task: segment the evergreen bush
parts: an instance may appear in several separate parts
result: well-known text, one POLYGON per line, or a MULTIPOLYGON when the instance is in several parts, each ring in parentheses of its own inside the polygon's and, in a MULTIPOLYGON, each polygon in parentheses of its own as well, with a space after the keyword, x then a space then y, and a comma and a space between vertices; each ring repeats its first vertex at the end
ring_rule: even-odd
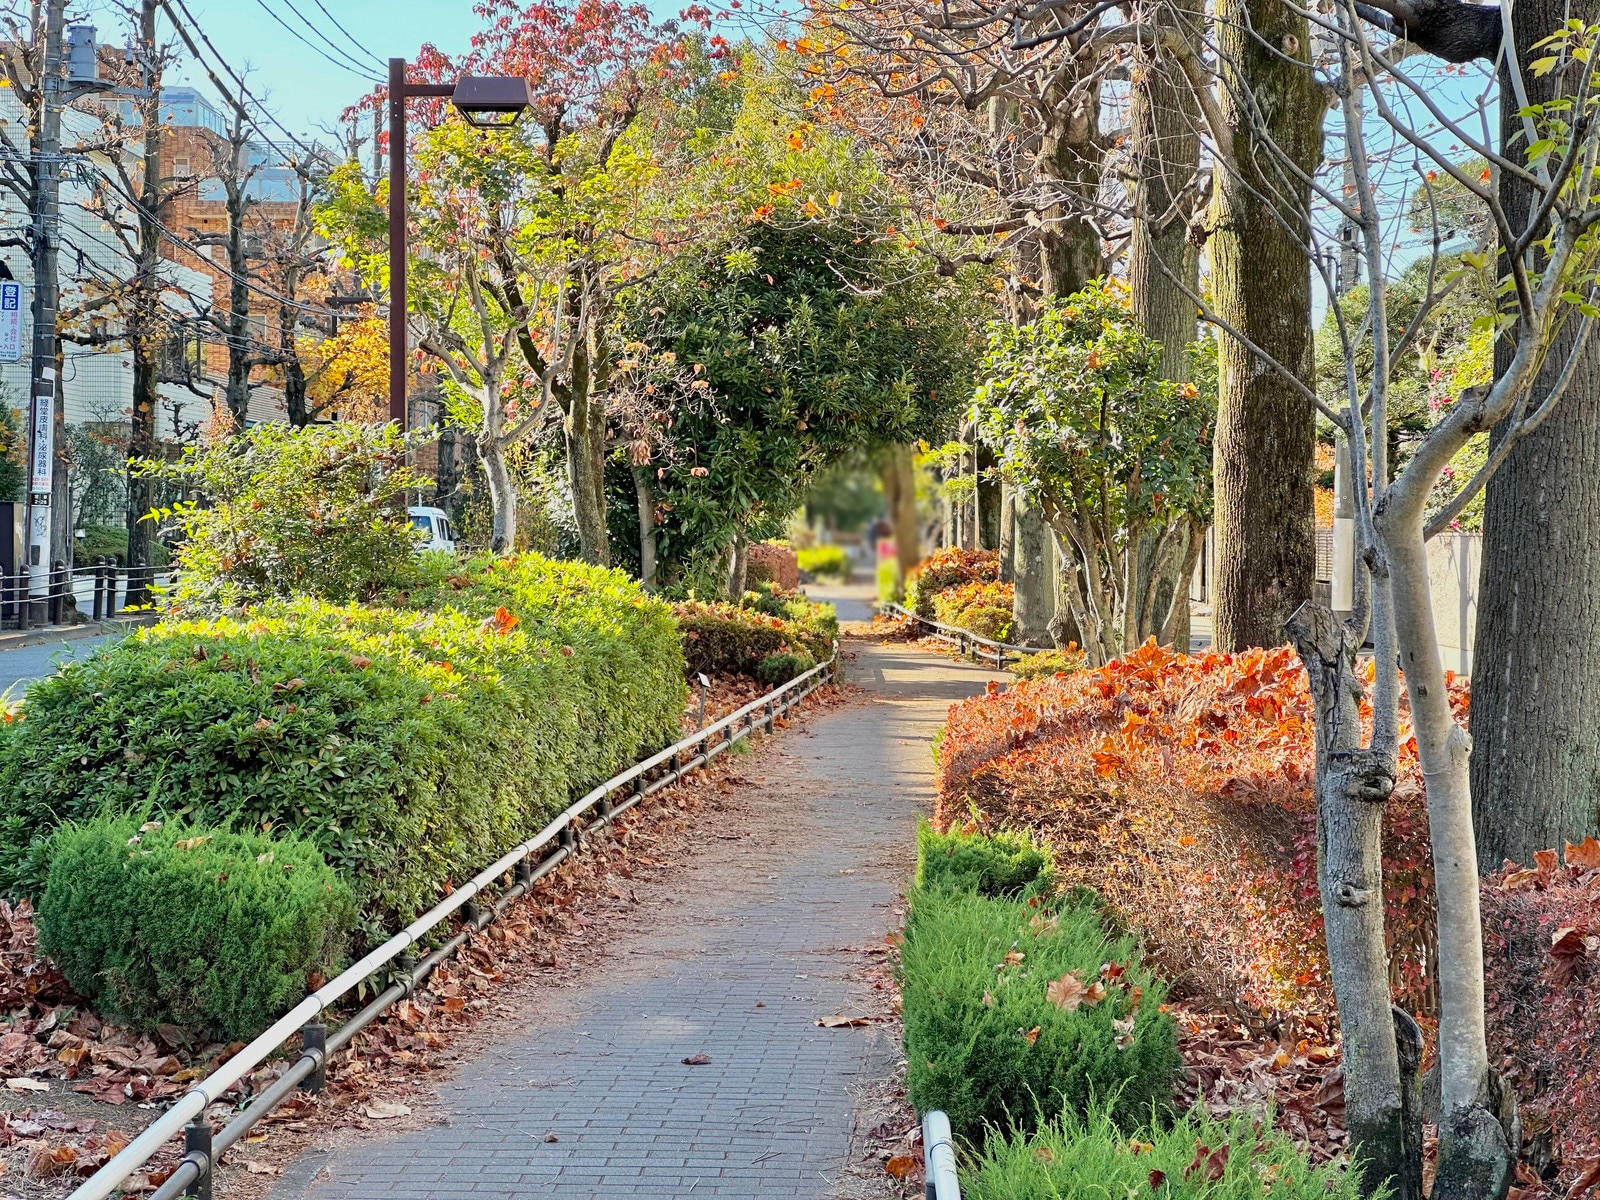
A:
POLYGON ((451 881, 461 881, 543 825, 578 792, 676 737, 686 691, 681 650, 669 609, 612 571, 525 556, 521 561, 466 565, 452 577, 402 599, 410 608, 341 606, 306 600, 264 606, 239 617, 165 623, 139 632, 30 686, 20 720, 0 725, 0 892, 38 896, 50 858, 51 836, 62 822, 150 808, 208 825, 282 829, 308 838, 358 894, 367 935, 411 918, 437 901, 451 881))
POLYGON ((823 545, 797 550, 798 570, 814 577, 849 581, 852 569, 849 554, 843 547, 835 545, 823 545))
POLYGON ((900 962, 909 1099, 917 1110, 943 1109, 958 1136, 979 1144, 987 1128, 1033 1130, 1041 1113, 1086 1112, 1097 1102, 1117 1121, 1137 1122, 1168 1108, 1180 1066, 1173 1021, 1162 1009, 1164 986, 1139 962, 1132 939, 1109 937, 1091 898, 1053 899, 1036 891, 1025 899, 1003 899, 929 881, 926 864, 912 893, 900 962))
POLYGON ((169 1022, 203 1039, 251 1038, 300 998, 312 973, 331 974, 343 960, 355 913, 353 893, 307 840, 291 835, 274 837, 118 815, 60 829, 38 915, 39 945, 54 960, 75 990, 103 1011, 145 1030, 169 1022))
POLYGON ((1051 856, 1024 833, 1001 831, 989 836, 965 833, 955 828, 942 833, 924 819, 918 826, 918 865, 915 883, 918 888, 938 888, 971 891, 983 896, 1015 898, 1036 882, 1049 879, 1051 856))
POLYGON ((771 655, 757 663, 756 674, 758 680, 772 688, 780 686, 811 670, 818 664, 809 654, 802 653, 783 653, 771 655))
POLYGON ((962 1195, 969 1200, 1049 1200, 1080 1196, 1113 1197, 1155 1196, 1163 1200, 1357 1200, 1361 1193, 1356 1175, 1336 1164, 1313 1165, 1290 1139, 1262 1127, 1253 1115, 1240 1115, 1224 1122, 1213 1118, 1199 1107, 1165 1128, 1116 1121, 1100 1106, 1084 1118, 1070 1111, 1031 1134, 992 1135, 962 1175, 962 1195))

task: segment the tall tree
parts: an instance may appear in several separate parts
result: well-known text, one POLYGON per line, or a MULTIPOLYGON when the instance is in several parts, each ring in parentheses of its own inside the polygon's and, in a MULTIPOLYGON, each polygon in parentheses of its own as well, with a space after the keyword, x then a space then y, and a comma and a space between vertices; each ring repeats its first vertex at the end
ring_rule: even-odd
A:
POLYGON ((1285 621, 1312 593, 1315 564, 1312 469, 1316 415, 1285 378, 1258 365, 1262 353, 1307 381, 1312 377, 1314 352, 1309 261, 1311 178, 1321 161, 1327 97, 1309 67, 1309 24, 1299 9, 1283 0, 1219 0, 1215 21, 1223 118, 1234 130, 1232 152, 1219 163, 1209 245, 1215 313, 1230 331, 1219 338, 1219 396, 1214 469, 1216 555, 1215 646, 1226 651, 1281 643, 1285 621))
MULTIPOLYGON (((1472 774, 1479 866, 1495 871, 1507 859, 1528 863, 1535 852, 1600 832, 1600 707, 1592 701, 1600 675, 1600 447, 1600 339, 1590 339, 1575 363, 1567 397, 1536 431, 1522 439, 1486 488, 1483 528, 1484 538, 1473 661, 1472 774)), ((1513 70, 1548 52, 1535 46, 1571 19, 1600 20, 1600 3, 1523 0, 1512 8, 1513 70)), ((1548 102, 1571 85, 1556 74, 1524 70, 1525 100, 1519 98, 1511 76, 1502 72, 1501 146, 1514 147, 1525 138, 1524 105, 1548 102)), ((1501 201, 1514 229, 1523 227, 1541 190, 1536 181, 1508 170, 1499 174, 1501 201)), ((1558 335, 1534 390, 1548 391, 1563 371, 1580 329, 1571 321, 1558 335)), ((1496 348, 1496 374, 1505 373, 1517 342, 1503 337, 1496 348)), ((1504 424, 1490 437, 1493 448, 1507 435, 1504 424)))

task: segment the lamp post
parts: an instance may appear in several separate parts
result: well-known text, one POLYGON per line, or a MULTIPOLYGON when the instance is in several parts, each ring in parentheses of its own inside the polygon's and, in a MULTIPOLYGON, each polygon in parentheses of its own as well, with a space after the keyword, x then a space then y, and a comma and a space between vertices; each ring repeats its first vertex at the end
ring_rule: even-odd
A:
POLYGON ((404 58, 389 59, 390 191, 389 195, 390 313, 390 357, 389 416, 404 430, 408 422, 406 381, 408 365, 406 241, 406 101, 415 98, 448 98, 469 124, 484 129, 509 128, 535 102, 529 84, 524 78, 504 76, 462 76, 453 84, 407 83, 404 58))

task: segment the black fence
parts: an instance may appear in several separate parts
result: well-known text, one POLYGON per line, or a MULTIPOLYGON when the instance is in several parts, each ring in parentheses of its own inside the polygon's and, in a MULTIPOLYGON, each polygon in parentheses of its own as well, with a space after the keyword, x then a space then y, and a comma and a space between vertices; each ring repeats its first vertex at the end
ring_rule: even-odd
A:
POLYGON ((64 623, 72 609, 95 622, 113 617, 128 605, 150 603, 150 590, 158 580, 156 567, 123 568, 114 558, 108 557, 73 566, 56 561, 40 580, 33 579, 26 567, 10 574, 0 573, 0 629, 21 630, 64 623))

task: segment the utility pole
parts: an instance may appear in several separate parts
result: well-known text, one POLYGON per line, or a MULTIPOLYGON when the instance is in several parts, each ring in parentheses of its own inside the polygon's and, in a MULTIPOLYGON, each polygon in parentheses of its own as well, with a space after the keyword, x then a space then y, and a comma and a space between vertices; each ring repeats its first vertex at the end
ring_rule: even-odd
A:
POLYGON ((50 558, 55 461, 56 327, 58 303, 57 273, 61 152, 61 118, 65 81, 61 73, 66 0, 47 0, 45 7, 45 37, 40 89, 40 114, 34 175, 32 250, 34 280, 30 410, 29 488, 26 515, 30 598, 48 598, 50 585, 50 558))

